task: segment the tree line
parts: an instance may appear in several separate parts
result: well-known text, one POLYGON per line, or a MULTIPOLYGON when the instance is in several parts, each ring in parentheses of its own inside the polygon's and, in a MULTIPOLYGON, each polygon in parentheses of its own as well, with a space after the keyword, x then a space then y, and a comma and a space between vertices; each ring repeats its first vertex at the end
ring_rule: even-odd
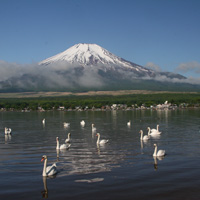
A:
POLYGON ((81 107, 83 108, 88 107, 89 109, 93 107, 100 108, 107 105, 110 106, 114 104, 126 104, 129 108, 133 105, 142 106, 140 105, 144 105, 149 108, 152 105, 163 104, 166 100, 170 103, 178 106, 183 103, 187 103, 190 107, 194 106, 198 106, 200 103, 200 93, 163 93, 159 94, 138 94, 124 95, 114 96, 110 95, 92 96, 72 96, 74 95, 63 97, 49 97, 27 98, 0 98, 0 109, 4 109, 8 110, 12 108, 16 110, 28 109, 33 110, 38 110, 38 107, 42 107, 45 110, 58 109, 61 105, 67 109, 72 108, 70 109, 74 109, 77 107, 81 107))

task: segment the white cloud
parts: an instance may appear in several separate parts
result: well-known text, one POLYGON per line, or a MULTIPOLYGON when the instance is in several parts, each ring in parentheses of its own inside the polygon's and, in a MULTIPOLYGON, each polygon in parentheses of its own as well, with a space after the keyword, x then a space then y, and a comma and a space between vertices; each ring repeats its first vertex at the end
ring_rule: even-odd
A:
POLYGON ((199 63, 195 61, 191 61, 193 62, 184 63, 180 63, 179 65, 175 70, 178 72, 184 72, 184 73, 192 71, 196 73, 200 73, 200 63, 199 63))
POLYGON ((151 69, 157 72, 158 72, 162 71, 160 67, 161 66, 159 66, 152 62, 149 62, 144 66, 151 69))

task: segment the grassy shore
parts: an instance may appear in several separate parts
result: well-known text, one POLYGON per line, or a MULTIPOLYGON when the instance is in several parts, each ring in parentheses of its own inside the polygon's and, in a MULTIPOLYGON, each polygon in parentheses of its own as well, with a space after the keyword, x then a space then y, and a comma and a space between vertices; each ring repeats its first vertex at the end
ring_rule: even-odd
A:
POLYGON ((0 98, 30 98, 49 97, 54 97, 81 96, 106 96, 104 95, 111 96, 131 95, 133 94, 169 94, 167 93, 174 94, 200 94, 200 93, 196 92, 180 92, 162 91, 158 91, 140 90, 119 90, 117 91, 92 91, 75 93, 69 92, 32 92, 6 93, 0 93, 0 98))

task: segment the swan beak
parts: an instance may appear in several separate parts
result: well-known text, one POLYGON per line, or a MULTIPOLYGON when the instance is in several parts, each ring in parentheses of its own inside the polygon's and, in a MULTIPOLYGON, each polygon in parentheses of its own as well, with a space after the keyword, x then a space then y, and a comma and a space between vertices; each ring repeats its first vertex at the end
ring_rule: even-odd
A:
POLYGON ((41 162, 43 162, 45 158, 43 157, 41 160, 41 162))

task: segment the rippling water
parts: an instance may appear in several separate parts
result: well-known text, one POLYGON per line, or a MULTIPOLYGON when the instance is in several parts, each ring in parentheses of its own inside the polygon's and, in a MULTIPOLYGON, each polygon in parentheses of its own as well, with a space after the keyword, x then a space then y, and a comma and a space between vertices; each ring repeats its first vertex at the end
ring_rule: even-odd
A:
POLYGON ((177 110, 161 111, 139 110, 137 111, 115 111, 103 112, 99 111, 81 112, 45 112, 41 113, 37 112, 24 113, 16 112, 4 112, 0 113, 0 177, 0 199, 40 199, 44 198, 53 199, 104 199, 134 199, 138 200, 149 199, 180 200, 193 199, 200 199, 200 110, 177 110), (48 165, 52 164, 56 161, 59 172, 54 178, 43 178, 42 175, 43 164, 41 160, 42 155, 48 155, 48 165), (147 135, 147 127, 155 128, 158 123, 160 127, 161 134, 160 138, 151 138, 149 141, 141 143, 139 131, 141 128, 147 135), (61 145, 65 140, 69 131, 71 134, 71 146, 69 150, 61 151, 56 151, 56 137, 59 136, 61 145), (162 160, 154 159, 152 155, 154 150, 153 143, 158 144, 158 149, 165 149, 167 154, 162 160), (109 143, 99 147, 95 144, 97 139, 96 133, 92 133, 91 124, 94 123, 102 139, 108 139, 109 143), (11 137, 5 137, 4 132, 4 127, 12 128, 13 132, 11 137), (79 122, 84 119, 87 125, 82 129, 79 122), (62 122, 70 122, 70 128, 64 128, 62 122), (127 122, 131 119, 131 127, 127 127, 127 122), (42 118, 46 118, 46 123, 43 127, 42 118))

